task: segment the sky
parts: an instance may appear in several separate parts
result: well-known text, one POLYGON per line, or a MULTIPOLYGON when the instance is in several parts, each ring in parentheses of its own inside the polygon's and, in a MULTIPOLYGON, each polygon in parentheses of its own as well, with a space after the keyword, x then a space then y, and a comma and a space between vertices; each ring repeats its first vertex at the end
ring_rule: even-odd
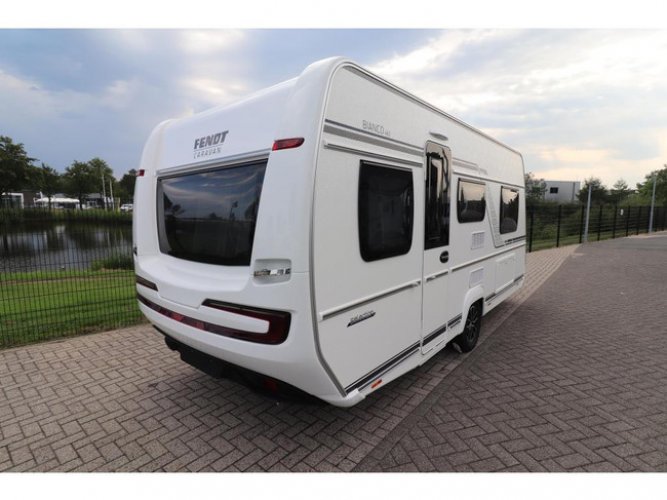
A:
POLYGON ((24 29, 0 29, 0 132, 23 144, 30 155, 62 172, 73 162, 99 157, 108 162, 118 178, 139 163, 143 145, 153 127, 164 119, 188 116, 218 105, 231 103, 255 91, 293 77, 319 58, 344 55, 402 88, 522 152, 526 171, 544 179, 581 181, 594 175, 609 187, 622 178, 633 188, 648 172, 662 168, 667 161, 667 29, 541 29, 521 28, 337 29, 246 29, 24 29))

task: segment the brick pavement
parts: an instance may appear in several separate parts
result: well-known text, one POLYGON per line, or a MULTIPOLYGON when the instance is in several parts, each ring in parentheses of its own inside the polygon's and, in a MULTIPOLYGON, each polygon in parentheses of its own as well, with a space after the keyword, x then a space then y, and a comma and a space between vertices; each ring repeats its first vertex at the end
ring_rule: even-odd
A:
MULTIPOLYGON (((100 334, 0 351, 0 470, 19 471, 311 471, 375 470, 406 466, 407 462, 387 461, 411 434, 406 431, 406 422, 443 418, 437 412, 444 388, 471 368, 475 377, 480 377, 480 355, 495 351, 495 337, 516 340, 516 331, 505 328, 532 303, 531 294, 565 261, 568 266, 579 261, 580 247, 567 247, 529 254, 527 284, 521 292, 486 316, 479 349, 463 356, 448 348, 423 366, 382 389, 352 409, 344 409, 316 403, 274 401, 229 381, 212 379, 185 364, 163 345, 162 337, 147 325, 100 334), (509 316, 522 302, 526 302, 513 316, 509 316)), ((463 433, 453 430, 456 454, 454 462, 464 464, 468 452, 481 453, 478 445, 463 449, 470 438, 479 442, 487 432, 499 440, 486 448, 505 450, 496 456, 476 456, 477 467, 492 470, 499 465, 491 459, 510 461, 509 456, 529 456, 518 442, 506 450, 498 432, 509 434, 510 423, 492 420, 480 429, 464 427, 463 433)), ((423 455, 405 451, 418 470, 430 468, 429 448, 424 441, 423 455)), ((646 451, 644 460, 660 468, 661 455, 646 451)), ((618 443, 617 453, 633 453, 636 442, 618 443)), ((618 396, 611 392, 605 393, 605 404, 613 406, 618 396)), ((579 457, 568 450, 570 463, 576 463, 579 457)), ((557 311, 543 311, 549 318, 558 317, 557 311)), ((570 421, 562 415, 550 425, 570 421)), ((513 405, 511 415, 520 410, 521 402, 513 405)), ((453 428, 449 420, 439 431, 453 428)), ((515 388, 516 395, 527 391, 515 388)))
POLYGON ((667 289, 667 235, 659 234, 580 246, 555 275, 502 324, 501 329, 434 390, 417 409, 357 466, 357 470, 410 471, 667 471, 667 315, 665 311, 667 289))

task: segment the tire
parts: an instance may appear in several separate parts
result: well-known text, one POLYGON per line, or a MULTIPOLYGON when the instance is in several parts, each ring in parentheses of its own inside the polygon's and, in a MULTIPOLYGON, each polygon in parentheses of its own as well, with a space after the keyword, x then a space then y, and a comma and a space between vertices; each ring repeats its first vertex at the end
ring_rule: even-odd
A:
POLYGON ((481 328, 482 312, 480 303, 476 302, 470 306, 465 322, 463 332, 454 339, 454 342, 461 351, 461 352, 466 353, 472 351, 476 345, 478 341, 481 328))

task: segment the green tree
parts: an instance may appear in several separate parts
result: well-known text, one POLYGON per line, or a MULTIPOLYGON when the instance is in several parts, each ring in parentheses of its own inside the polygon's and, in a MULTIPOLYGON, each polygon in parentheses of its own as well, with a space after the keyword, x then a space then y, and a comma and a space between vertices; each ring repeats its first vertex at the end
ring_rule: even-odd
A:
POLYGON ((41 162, 41 166, 38 170, 38 176, 36 185, 42 193, 42 195, 48 198, 49 202, 49 212, 51 209, 51 200, 56 193, 62 189, 62 182, 61 175, 53 168, 41 162))
POLYGON ((0 194, 19 190, 23 188, 29 180, 30 168, 35 159, 29 158, 22 143, 14 143, 10 137, 4 136, 0 136, 0 194))
POLYGON ((603 204, 607 199, 607 190, 600 179, 595 177, 584 180, 584 185, 581 189, 578 195, 578 199, 584 204, 586 204, 588 199, 588 190, 591 189, 591 204, 603 204))
POLYGON ((524 175, 525 181, 525 193, 527 204, 533 204, 538 203, 544 200, 544 195, 546 191, 546 183, 544 179, 536 178, 532 172, 529 172, 524 175))
MULTIPOLYGON (((115 183, 115 179, 113 175, 113 171, 105 161, 97 157, 96 157, 88 161, 91 170, 97 178, 99 187, 92 191, 98 191, 102 194, 106 194, 106 196, 111 196, 109 184, 110 182, 115 183)), ((103 201, 105 210, 107 201, 105 197, 103 201)))
POLYGON ((79 206, 81 209, 86 198, 87 194, 98 190, 101 186, 101 177, 97 177, 97 172, 92 168, 88 162, 84 162, 74 161, 66 170, 63 178, 65 190, 68 195, 76 197, 79 201, 79 206))
POLYGON ((660 205, 664 206, 667 205, 667 164, 662 169, 653 171, 645 176, 645 182, 636 184, 640 196, 650 202, 652 195, 654 174, 656 178, 656 191, 655 195, 656 205, 660 205))
POLYGON ((125 203, 132 202, 137 171, 134 168, 125 173, 119 182, 119 196, 124 204, 125 203))
POLYGON ((612 203, 619 204, 623 202, 633 191, 629 188, 627 183, 624 179, 619 179, 613 186, 609 194, 609 199, 612 203))

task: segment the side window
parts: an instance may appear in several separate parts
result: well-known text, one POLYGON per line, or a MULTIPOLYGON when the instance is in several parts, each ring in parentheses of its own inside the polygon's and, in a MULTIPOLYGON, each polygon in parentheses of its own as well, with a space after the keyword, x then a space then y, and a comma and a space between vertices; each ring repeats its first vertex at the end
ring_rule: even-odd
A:
POLYGON ((449 188, 450 180, 448 160, 442 147, 432 143, 427 143, 426 156, 426 165, 425 214, 425 249, 441 247, 449 244, 449 219, 450 215, 449 188))
POLYGON ((457 210, 457 218, 460 223, 476 222, 484 220, 486 206, 485 195, 485 185, 481 183, 459 180, 458 187, 457 210))
POLYGON ((500 233, 502 234, 516 231, 518 227, 519 205, 519 194, 518 190, 502 187, 501 188, 500 217, 500 233))
POLYGON ((358 219, 360 250, 363 261, 373 261, 405 254, 409 252, 412 243, 413 223, 413 178, 410 170, 380 165, 362 161, 360 167, 358 201, 358 219))

